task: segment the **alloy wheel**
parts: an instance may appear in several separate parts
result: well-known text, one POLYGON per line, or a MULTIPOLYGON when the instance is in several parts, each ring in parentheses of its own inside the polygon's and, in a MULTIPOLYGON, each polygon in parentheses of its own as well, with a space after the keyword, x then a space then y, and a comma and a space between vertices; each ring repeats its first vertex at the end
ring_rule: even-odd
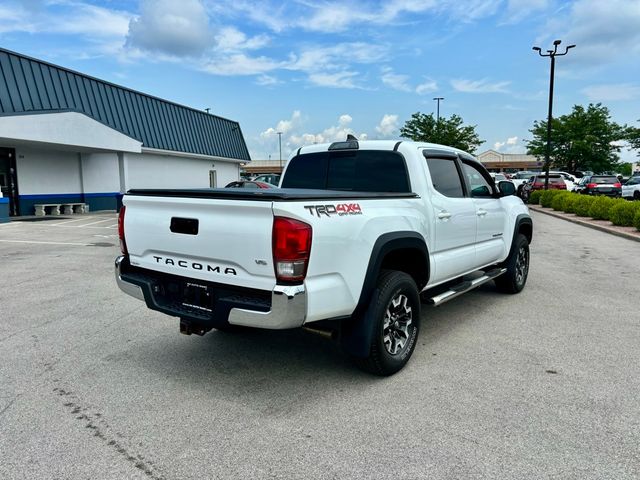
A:
POLYGON ((383 327, 383 341, 385 348, 389 354, 394 355, 401 353, 408 343, 413 317, 411 308, 408 297, 402 293, 398 293, 389 303, 385 312, 383 327))

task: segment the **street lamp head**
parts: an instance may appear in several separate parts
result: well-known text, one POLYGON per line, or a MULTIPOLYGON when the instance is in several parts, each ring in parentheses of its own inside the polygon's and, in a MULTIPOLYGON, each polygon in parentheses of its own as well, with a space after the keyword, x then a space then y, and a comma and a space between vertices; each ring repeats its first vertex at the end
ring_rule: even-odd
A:
POLYGON ((556 46, 561 44, 561 40, 556 40, 552 43, 556 46))
POLYGON ((539 47, 534 46, 532 49, 535 51, 536 51, 540 52, 541 50, 541 48, 539 47))
POLYGON ((574 44, 568 46, 567 45, 566 50, 568 50, 572 48, 576 47, 576 45, 574 44))

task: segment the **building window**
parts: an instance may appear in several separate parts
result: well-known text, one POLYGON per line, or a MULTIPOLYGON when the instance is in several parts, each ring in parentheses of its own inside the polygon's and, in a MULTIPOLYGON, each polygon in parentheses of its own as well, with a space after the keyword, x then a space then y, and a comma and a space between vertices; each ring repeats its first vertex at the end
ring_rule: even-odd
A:
POLYGON ((217 188, 217 174, 215 170, 210 170, 209 174, 210 188, 217 188))

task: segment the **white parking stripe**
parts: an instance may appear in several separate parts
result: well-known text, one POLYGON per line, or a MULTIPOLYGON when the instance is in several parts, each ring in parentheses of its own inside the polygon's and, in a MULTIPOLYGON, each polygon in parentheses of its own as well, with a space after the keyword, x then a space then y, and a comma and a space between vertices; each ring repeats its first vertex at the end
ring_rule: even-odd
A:
POLYGON ((49 226, 56 226, 65 225, 71 223, 87 220, 86 216, 85 218, 81 218, 72 220, 64 221, 60 223, 52 224, 47 225, 49 226))
POLYGON ((108 222, 109 221, 113 221, 113 218, 107 218, 105 219, 90 223, 77 226, 79 227, 77 228, 83 228, 88 226, 93 225, 100 223, 108 222))
POLYGON ((90 244, 83 243, 61 242, 56 242, 38 241, 16 240, 6 240, 0 239, 0 242, 7 243, 19 243, 36 244, 57 245, 61 245, 84 246, 93 246, 90 244))

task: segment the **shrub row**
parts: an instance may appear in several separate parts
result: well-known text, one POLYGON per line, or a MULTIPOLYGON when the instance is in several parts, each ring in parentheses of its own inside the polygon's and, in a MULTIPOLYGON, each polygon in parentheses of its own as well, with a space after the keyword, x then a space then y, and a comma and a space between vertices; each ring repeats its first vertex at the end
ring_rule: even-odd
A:
POLYGON ((569 213, 574 213, 579 216, 611 221, 614 225, 623 226, 634 226, 640 231, 640 202, 630 201, 621 198, 615 199, 609 197, 584 195, 560 190, 540 190, 530 193, 529 204, 539 204, 544 207, 569 213))

